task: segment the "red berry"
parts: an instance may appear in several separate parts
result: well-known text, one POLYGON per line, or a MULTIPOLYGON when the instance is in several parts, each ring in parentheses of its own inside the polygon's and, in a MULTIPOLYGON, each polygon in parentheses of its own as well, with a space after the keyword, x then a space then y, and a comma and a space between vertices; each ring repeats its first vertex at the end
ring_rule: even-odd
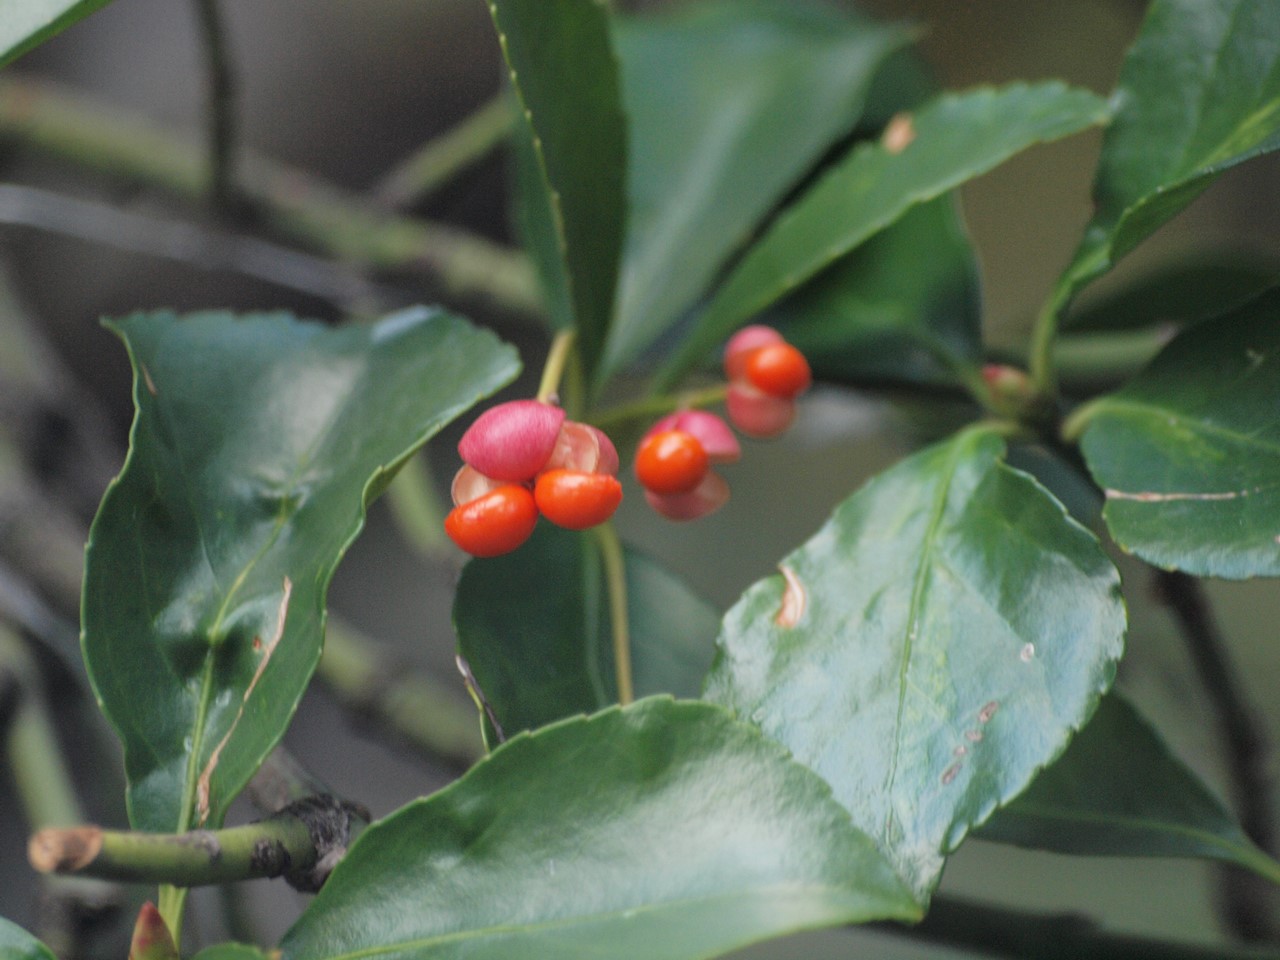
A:
POLYGON ((539 516, 533 493, 523 487, 509 483, 451 510, 444 522, 446 532, 456 545, 476 557, 493 557, 513 551, 525 542, 533 532, 539 516))
POLYGON ((561 469, 553 469, 540 475, 536 483, 534 495, 538 509, 550 521, 562 527, 575 530, 587 529, 609 520, 621 501, 623 494, 620 482, 613 476, 602 473, 592 473, 561 469))
POLYGON ((502 481, 523 482, 531 479, 545 466, 555 447, 565 415, 563 409, 535 400, 518 400, 501 404, 486 411, 470 426, 461 439, 458 449, 463 460, 484 475, 502 481))
POLYGON ((646 489, 659 494, 673 494, 686 492, 694 489, 708 472, 709 458, 706 451, 696 437, 682 430, 666 430, 646 436, 637 450, 635 468, 637 478, 646 489))
POLYGON ((792 399, 807 390, 812 380, 811 370, 803 354, 795 347, 785 343, 776 343, 756 348, 745 357, 743 368, 746 380, 763 392, 777 398, 792 399))
POLYGON ((685 521, 699 518, 717 510, 728 501, 730 494, 728 483, 717 473, 709 472, 693 490, 682 493, 663 495, 646 490, 645 495, 647 501, 654 510, 666 518, 677 521, 685 521))
POLYGON ((705 450, 711 463, 735 463, 741 456, 741 447, 731 428, 717 415, 702 410, 682 410, 662 418, 651 427, 646 436, 669 430, 679 430, 693 435, 705 450))
POLYGON ((751 325, 738 330, 726 343, 724 354, 724 366, 727 380, 740 380, 745 375, 744 366, 747 355, 760 347, 784 342, 782 335, 771 327, 760 325, 751 325))
POLYGON ((732 423, 744 434, 759 439, 775 437, 784 432, 793 422, 797 407, 793 400, 776 397, 761 391, 750 384, 734 382, 729 385, 725 401, 726 410, 732 423))

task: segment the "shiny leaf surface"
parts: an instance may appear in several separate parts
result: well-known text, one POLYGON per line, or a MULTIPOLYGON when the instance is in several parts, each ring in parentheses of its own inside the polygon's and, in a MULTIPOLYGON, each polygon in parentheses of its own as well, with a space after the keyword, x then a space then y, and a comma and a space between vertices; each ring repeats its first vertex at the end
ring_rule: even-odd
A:
POLYGON ((281 945, 284 960, 335 960, 365 956, 483 960, 516 957, 555 957, 561 960, 691 960, 718 955, 746 943, 798 929, 881 918, 913 918, 920 912, 869 839, 854 828, 824 782, 758 733, 710 704, 656 698, 515 737, 446 790, 414 803, 365 831, 281 945))
POLYGON ((977 834, 979 838, 1068 854, 1118 856, 1209 858, 1233 862, 1280 882, 1280 866, 1252 845, 1223 805, 1191 770, 1174 757, 1156 733, 1128 702, 1114 692, 1104 698, 1093 718, 1052 766, 1040 773, 1027 791, 997 813, 977 834))
POLYGON ((1273 0, 1156 0, 1150 7, 1139 34, 1124 62, 1115 95, 1116 117, 1105 134, 1094 191, 1097 212, 1062 282, 1062 297, 1101 274, 1205 190, 1221 172, 1248 159, 1280 148, 1280 22, 1273 0))
POLYGON ((578 346, 589 373, 599 358, 611 319, 626 217, 625 179, 627 132, 620 101, 618 69, 612 47, 607 6, 597 0, 490 0, 489 6, 525 122, 519 129, 527 141, 522 183, 529 187, 539 179, 542 195, 525 193, 532 209, 526 216, 526 235, 535 245, 534 259, 551 294, 552 306, 566 299, 579 337, 578 346))
POLYGON ((946 196, 922 205, 828 268, 770 312, 769 317, 806 356, 818 377, 834 381, 867 381, 954 382, 956 367, 976 366, 980 357, 980 292, 976 261, 953 197, 946 196))
POLYGON ((7 960, 56 960, 54 954, 43 944, 20 927, 0 916, 0 956, 7 960))
POLYGON ((899 121, 895 135, 853 149, 780 215, 729 276, 664 374, 669 382, 688 369, 737 326, 793 290, 914 207, 938 197, 1036 143, 1058 139, 1104 121, 1108 115, 1106 104, 1093 94, 1055 82, 1031 85, 1019 84, 940 96, 899 121))
POLYGON ((414 450, 457 415, 516 375, 515 353, 491 335, 447 314, 416 308, 374 324, 330 330, 283 315, 138 314, 111 325, 124 339, 134 366, 135 418, 126 466, 107 492, 92 529, 86 563, 83 648, 94 690, 125 745, 131 822, 138 829, 172 831, 220 823, 227 806, 282 735, 321 653, 326 587, 341 556, 362 527, 365 509, 414 450))
MULTIPOLYGON (((594 534, 563 531, 544 522, 526 545, 508 556, 469 562, 459 582, 453 613, 460 652, 466 659, 507 736, 577 713, 590 713, 617 701, 610 619, 600 551, 594 534), (510 603, 511 596, 522 597, 518 604, 510 603)), ((671 574, 644 554, 624 548, 634 684, 638 696, 665 693, 696 698, 711 660, 719 615, 671 574)))
POLYGON ((1117 573, 1093 536, 1066 516, 1060 504, 1031 478, 1002 464, 1003 440, 976 427, 928 448, 874 479, 842 504, 820 532, 781 562, 783 574, 756 583, 725 617, 706 697, 735 708, 827 780, 859 826, 873 836, 922 900, 935 884, 945 855, 975 826, 1024 789, 1039 768, 1056 758, 1112 681, 1126 626, 1117 573))
POLYGON ((1234 578, 1280 575, 1280 361, 1280 289, 1275 289, 1237 310, 1187 329, 1167 346, 1145 370, 1121 390, 1090 405, 1080 416, 1088 424, 1081 445, 1092 475, 1107 495, 1103 518, 1119 546, 1156 565, 1200 575, 1234 578))
POLYGON ((608 347, 604 373, 619 369, 673 325, 704 292, 731 254, 743 245, 759 222, 820 158, 825 149, 857 124, 870 83, 887 57, 910 39, 904 28, 878 25, 834 8, 769 0, 721 0, 672 8, 675 12, 618 21, 615 32, 622 69, 624 102, 631 125, 630 218, 616 323, 608 347))

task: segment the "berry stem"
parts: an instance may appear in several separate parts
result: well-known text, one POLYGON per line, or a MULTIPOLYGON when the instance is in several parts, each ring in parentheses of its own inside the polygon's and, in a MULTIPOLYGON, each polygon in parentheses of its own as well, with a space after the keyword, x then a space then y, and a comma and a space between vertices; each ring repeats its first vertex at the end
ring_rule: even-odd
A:
POLYGON ((552 402, 552 398, 556 396, 571 353, 575 337, 575 331, 569 330, 557 333, 551 344, 536 396, 537 400, 544 403, 552 402))
POLYGON ((709 407, 722 402, 726 396, 727 384, 721 383, 710 387, 672 394, 655 395, 630 403, 607 409, 590 418, 593 425, 608 432, 635 420, 647 420, 679 410, 709 407))
POLYGON ((626 705, 634 701, 632 674, 625 561, 622 546, 612 523, 604 523, 594 529, 602 557, 609 603, 618 698, 621 705, 626 705))

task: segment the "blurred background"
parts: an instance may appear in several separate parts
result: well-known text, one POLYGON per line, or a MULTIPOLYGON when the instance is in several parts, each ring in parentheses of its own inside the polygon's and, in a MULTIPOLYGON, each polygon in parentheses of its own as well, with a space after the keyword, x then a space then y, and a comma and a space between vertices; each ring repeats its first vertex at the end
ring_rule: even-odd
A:
MULTIPOLYGON (((456 297, 418 272, 389 271, 372 287, 340 266, 312 260, 299 265, 302 291, 232 269, 208 268, 224 230, 199 202, 53 156, 7 121, 0 128, 0 444, 0 618, 45 636, 34 647, 89 818, 107 825, 125 824, 114 747, 86 700, 74 656, 75 581, 84 531, 103 488, 120 464, 131 416, 129 367, 122 347, 97 321, 145 308, 288 309, 327 321, 376 306, 443 301, 521 346, 528 372, 515 392, 531 390, 547 341, 535 322, 476 296, 456 297), (177 222, 204 230, 189 263, 127 249, 134 237, 177 222), (16 184, 39 194, 4 192, 16 184)), ((223 0, 241 146, 346 191, 365 191, 421 144, 453 127, 496 95, 503 72, 488 12, 481 0, 223 0)), ((881 396, 820 388, 806 402, 798 428, 781 441, 758 445, 735 477, 731 508, 688 528, 660 524, 631 496, 618 516, 622 536, 658 557, 721 610, 821 523, 836 502, 909 449, 910 420, 881 396), (785 492, 788 510, 770 507, 785 492)), ((945 88, 1053 77, 1107 93, 1146 4, 1132 0, 868 0, 858 6, 878 17, 923 25, 918 51, 945 88)), ((1093 132, 1029 151, 964 189, 963 209, 982 260, 987 337, 996 346, 1015 346, 1071 253, 1091 212, 1089 189, 1100 136, 1093 132)), ((1220 943, 1217 869, 1200 863, 1074 859, 970 841, 949 862, 942 892, 1046 912, 1087 914, 1113 930, 1220 943)), ((84 94, 199 144, 207 92, 194 2, 117 0, 0 73, 0 83, 33 81, 84 94)), ((424 560, 380 501, 332 586, 331 609, 377 641, 388 662, 430 670, 449 703, 468 708, 454 665, 449 609, 461 555, 424 560)), ((1120 683, 1190 765, 1226 795, 1221 737, 1180 638, 1150 591, 1150 576, 1140 565, 1121 560, 1133 625, 1120 683)), ((285 743, 323 782, 381 815, 449 781, 457 766, 390 745, 317 683, 304 701, 285 743)), ((1237 168, 1089 294, 1100 297, 1165 264, 1224 250, 1280 258, 1280 165, 1273 156, 1237 168)), ((1272 744, 1280 743, 1279 593, 1272 581, 1209 586, 1237 671, 1272 744)), ((507 158, 496 150, 410 211, 510 247, 507 158)), ((25 859, 26 832, 12 778, 0 767, 0 915, 34 928, 39 887, 25 859)), ((742 957, 940 957, 961 955, 874 931, 835 931, 796 937, 743 952, 742 957)), ((276 940, 305 900, 277 881, 242 885, 235 906, 264 943, 276 940)), ((218 893, 194 896, 190 945, 227 937, 218 893)), ((122 956, 126 922, 106 926, 89 956, 122 956)), ((432 443, 438 476, 449 476, 455 429, 432 443)), ((12 88, 2 87, 0 114, 21 108, 12 88)))

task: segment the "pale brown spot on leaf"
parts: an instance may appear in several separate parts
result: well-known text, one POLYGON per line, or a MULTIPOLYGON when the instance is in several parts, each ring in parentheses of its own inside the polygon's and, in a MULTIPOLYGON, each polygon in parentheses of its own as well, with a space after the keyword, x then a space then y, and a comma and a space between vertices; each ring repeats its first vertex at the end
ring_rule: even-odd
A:
POLYGON ((941 781, 943 785, 947 785, 954 781, 960 772, 961 767, 961 763, 957 762, 946 768, 941 777, 941 781))
POLYGON ((155 384, 146 365, 140 363, 139 366, 144 382, 145 387, 152 396, 156 396, 158 392, 155 384))
POLYGON ((899 113, 891 118, 882 135, 882 145, 889 154, 898 154, 905 150, 913 141, 916 136, 912 115, 908 113, 899 113))
POLYGON ((780 565, 779 569, 785 581, 785 586, 781 605, 775 617, 775 622, 779 627, 790 628, 795 626, 803 615, 807 600, 807 596, 804 586, 793 571, 785 565, 780 565))
POLYGON ((1185 501, 1227 501, 1247 497, 1259 492, 1263 488, 1254 488, 1235 491, 1213 492, 1186 492, 1122 491, 1108 488, 1105 492, 1107 499, 1154 503, 1185 501))
POLYGON ((978 714, 978 719, 980 723, 986 724, 993 718, 999 708, 999 703, 996 701, 991 701, 982 707, 978 714))
POLYGON ((229 741, 243 715, 248 700, 264 672, 284 632, 287 612, 292 590, 292 581, 286 576, 283 582, 283 591, 277 619, 276 631, 264 648, 259 637, 255 637, 254 649, 262 654, 254 674, 244 693, 237 713, 226 733, 211 753, 197 783, 197 811, 199 825, 205 824, 210 814, 210 781, 223 750, 229 741))

